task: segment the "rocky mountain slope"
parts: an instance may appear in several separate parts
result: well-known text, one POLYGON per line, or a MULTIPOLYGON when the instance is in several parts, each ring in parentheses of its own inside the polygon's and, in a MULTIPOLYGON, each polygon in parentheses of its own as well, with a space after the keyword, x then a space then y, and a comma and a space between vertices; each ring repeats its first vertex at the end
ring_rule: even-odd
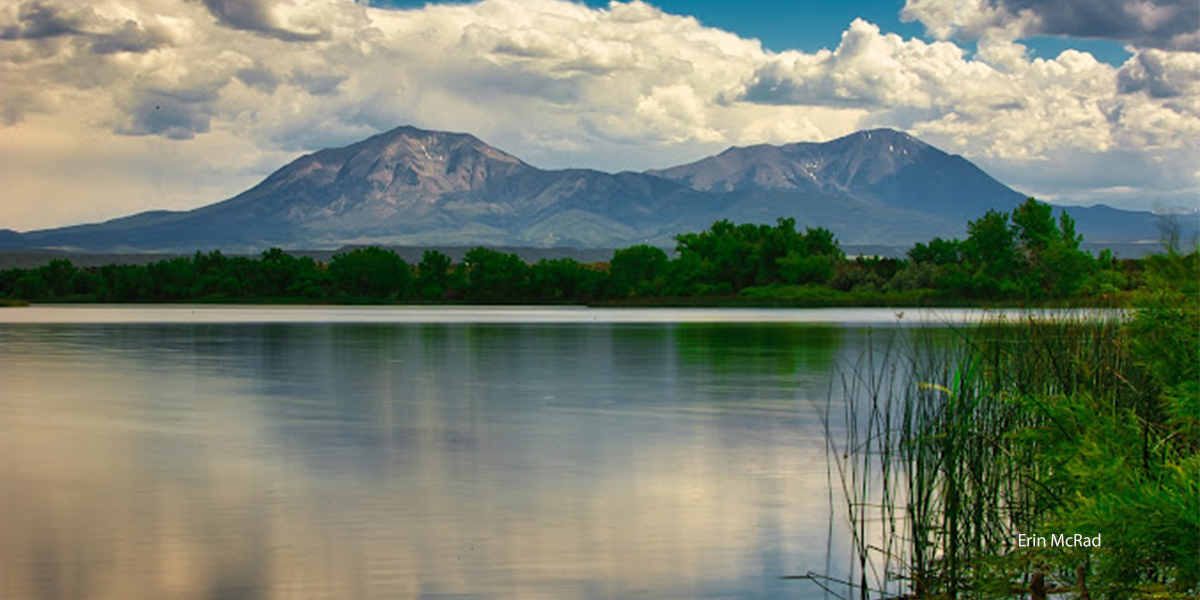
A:
MULTIPOLYGON (((739 222, 772 222, 778 217, 795 217, 800 226, 823 226, 833 230, 843 243, 907 245, 936 236, 961 235, 966 222, 992 208, 1009 210, 1025 198, 959 156, 949 155, 904 133, 883 129, 860 132, 829 142, 735 148, 690 164, 657 171, 609 173, 586 169, 544 170, 469 135, 401 127, 345 147, 327 149, 296 159, 247 191, 227 200, 189 211, 154 211, 100 223, 20 233, 0 230, 0 248, 51 248, 92 251, 188 251, 217 248, 227 251, 253 251, 270 246, 317 249, 353 244, 424 245, 434 244, 552 246, 612 248, 644 242, 669 247, 675 234, 703 229, 722 217, 739 222)), ((1153 214, 1102 208, 1071 208, 1090 241, 1128 242, 1156 237, 1153 214)))

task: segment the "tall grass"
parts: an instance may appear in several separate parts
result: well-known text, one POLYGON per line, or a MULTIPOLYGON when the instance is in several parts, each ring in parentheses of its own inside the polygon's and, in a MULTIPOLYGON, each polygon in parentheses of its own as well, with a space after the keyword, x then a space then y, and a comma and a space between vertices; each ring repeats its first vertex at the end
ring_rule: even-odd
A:
MULTIPOLYGON (((1083 314, 1065 317, 998 320, 945 334, 914 328, 896 341, 871 349, 843 375, 846 434, 839 442, 829 430, 829 449, 852 532, 852 578, 846 585, 848 598, 1016 598, 1032 591, 1034 577, 1049 582, 1049 590, 1082 594, 1085 580, 1092 598, 1194 597, 1200 578, 1200 471, 1196 446, 1178 413, 1199 403, 1186 384, 1182 401, 1170 382, 1155 373, 1154 355, 1141 351, 1154 324, 1142 312, 1130 323, 1118 317, 1083 314), (1020 547, 1018 535, 1102 534, 1101 548, 1020 547)), ((1171 341, 1166 352, 1195 358, 1198 345, 1171 341)), ((1195 317, 1186 317, 1166 327, 1196 327, 1195 317)))

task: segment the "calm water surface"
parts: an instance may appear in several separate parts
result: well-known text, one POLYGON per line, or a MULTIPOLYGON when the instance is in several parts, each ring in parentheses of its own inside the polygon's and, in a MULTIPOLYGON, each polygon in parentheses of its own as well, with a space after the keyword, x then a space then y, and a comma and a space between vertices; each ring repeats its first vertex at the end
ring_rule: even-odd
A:
POLYGON ((373 599, 821 598, 813 583, 779 579, 813 570, 843 573, 842 521, 832 513, 820 413, 828 405, 833 367, 858 359, 869 339, 886 341, 920 319, 943 324, 963 321, 965 312, 897 316, 894 311, 593 311, 578 309, 91 307, 0 309, 0 597, 7 599, 373 599), (835 563, 825 562, 831 526, 835 563))

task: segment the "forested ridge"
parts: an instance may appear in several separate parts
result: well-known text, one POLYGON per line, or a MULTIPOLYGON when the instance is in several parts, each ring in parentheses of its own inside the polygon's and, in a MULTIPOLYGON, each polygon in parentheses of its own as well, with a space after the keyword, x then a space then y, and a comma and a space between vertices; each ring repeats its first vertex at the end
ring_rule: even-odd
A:
POLYGON ((62 258, 36 268, 0 270, 0 298, 45 302, 144 302, 481 303, 647 304, 706 303, 789 305, 912 305, 1022 303, 1120 304, 1124 297, 1146 286, 1146 261, 1178 261, 1195 269, 1197 251, 1184 255, 1171 248, 1167 254, 1138 260, 1118 259, 1106 250, 1096 257, 1080 249, 1082 239, 1068 214, 1054 216, 1052 207, 1030 198, 1011 213, 992 211, 968 223, 965 240, 935 238, 910 248, 905 258, 846 257, 833 232, 823 228, 797 229, 795 219, 778 219, 775 225, 716 222, 706 231, 677 235, 674 256, 655 246, 639 245, 615 251, 609 263, 582 263, 569 258, 544 259, 528 265, 517 256, 477 246, 455 265, 446 254, 430 249, 415 266, 386 248, 365 247, 338 254, 325 264, 272 247, 256 258, 226 255, 215 251, 139 265, 110 265, 81 268, 62 258))

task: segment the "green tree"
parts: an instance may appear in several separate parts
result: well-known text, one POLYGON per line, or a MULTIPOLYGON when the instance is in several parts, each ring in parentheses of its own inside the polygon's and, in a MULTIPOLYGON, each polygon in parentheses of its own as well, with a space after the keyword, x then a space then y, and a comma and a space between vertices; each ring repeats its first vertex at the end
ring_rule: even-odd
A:
POLYGON ((844 259, 844 254, 841 250, 833 233, 826 228, 807 228, 803 236, 797 236, 796 241, 789 245, 785 255, 775 260, 779 270, 777 277, 768 283, 807 284, 824 284, 830 281, 837 267, 844 259))
POLYGON ((1059 237, 1059 231, 1052 216, 1053 208, 1047 204, 1041 203, 1030 197, 1012 212, 1012 222, 1021 247, 1028 258, 1045 252, 1048 247, 1059 237))
POLYGON ((171 301, 189 299, 196 282, 196 271, 192 261, 184 257, 154 262, 147 266, 146 271, 153 285, 153 295, 154 299, 171 301))
POLYGON ((409 298, 412 291, 412 275, 407 263, 394 252, 372 246, 336 255, 330 261, 328 271, 339 293, 345 296, 396 300, 409 298))
POLYGON ((146 267, 135 265, 106 265, 100 269, 100 275, 106 282, 109 300, 130 302, 151 300, 155 298, 154 292, 155 286, 146 267))
POLYGON ((955 239, 947 240, 936 236, 928 244, 920 243, 915 244, 913 248, 908 251, 907 255, 912 262, 919 263, 930 263, 937 266, 956 264, 961 261, 961 243, 955 239))
POLYGON ((30 300, 36 300, 51 297, 50 289, 40 269, 31 269, 27 270, 18 270, 19 274, 16 278, 13 287, 13 293, 15 297, 30 300))
POLYGON ((969 223, 967 228, 968 236, 960 246, 965 268, 968 274, 968 283, 971 293, 979 297, 996 298, 1017 295, 1020 291, 1015 279, 1019 274, 1019 258, 1016 233, 1010 223, 1008 212, 989 210, 985 215, 969 223))
POLYGON ((449 256, 437 250, 425 250, 418 266, 417 288, 422 298, 428 300, 439 300, 445 297, 448 290, 452 262, 449 256))
POLYGON ((668 274, 669 260, 663 249, 647 245, 638 245, 615 251, 610 263, 610 278, 613 291, 616 296, 623 297, 632 294, 636 296, 662 296, 668 274))
POLYGON ((808 228, 803 236, 795 231, 795 219, 778 219, 776 226, 746 224, 736 225, 727 220, 717 221, 708 231, 676 236, 680 266, 676 273, 688 279, 675 284, 701 294, 736 292, 751 285, 768 285, 781 282, 824 281, 843 255, 832 232, 823 228, 808 228))
POLYGON ((1076 293, 1094 268, 1095 262, 1090 255, 1080 249, 1082 237, 1076 233, 1074 220, 1064 210, 1056 223, 1052 207, 1029 198, 1013 212, 1013 224, 1019 243, 1019 264, 1022 269, 1021 286, 1027 297, 1069 297, 1076 293))
POLYGON ((587 301, 600 295, 606 278, 603 273, 569 258, 540 260, 530 268, 533 300, 550 302, 578 302, 587 301))
POLYGON ((844 258, 844 254, 840 248, 839 244, 832 231, 822 227, 811 228, 807 228, 804 237, 804 244, 809 254, 820 255, 838 259, 844 258))
POLYGON ((45 285, 45 296, 52 298, 62 298, 72 294, 77 270, 68 259, 54 259, 47 264, 37 269, 45 285))
POLYGON ((531 295, 530 267, 515 254, 502 253, 484 247, 476 247, 467 252, 461 266, 465 281, 465 299, 470 302, 491 303, 512 303, 528 301, 531 295))
POLYGON ((1043 256, 1043 268, 1048 274, 1045 284, 1045 289, 1051 296, 1063 298, 1070 297, 1076 294, 1087 279, 1098 270, 1098 262, 1089 254, 1081 249, 1082 236, 1076 233, 1073 219, 1064 212, 1060 216, 1057 235, 1048 246, 1043 256))
POLYGON ((23 269, 9 269, 0 272, 0 298, 11 297, 15 297, 15 285, 17 280, 23 273, 23 269))
POLYGON ((229 270, 230 261, 217 249, 206 254, 198 251, 193 255, 192 262, 196 272, 196 280, 190 293, 193 298, 218 297, 239 297, 244 295, 240 280, 232 276, 229 270))
POLYGON ((759 257, 753 244, 758 229, 752 225, 736 225, 727 220, 722 220, 713 224, 706 232, 682 234, 676 237, 677 251, 681 258, 693 254, 697 259, 693 276, 700 292, 734 292, 753 283, 759 257))
POLYGON ((784 283, 800 285, 809 284, 824 284, 830 280, 834 272, 834 263, 828 256, 807 254, 800 252, 792 251, 778 261, 780 269, 780 280, 784 283))
POLYGON ((302 260, 287 253, 277 247, 272 247, 262 253, 259 261, 257 261, 253 288, 255 296, 266 297, 279 297, 295 295, 293 287, 301 278, 305 266, 302 260))

